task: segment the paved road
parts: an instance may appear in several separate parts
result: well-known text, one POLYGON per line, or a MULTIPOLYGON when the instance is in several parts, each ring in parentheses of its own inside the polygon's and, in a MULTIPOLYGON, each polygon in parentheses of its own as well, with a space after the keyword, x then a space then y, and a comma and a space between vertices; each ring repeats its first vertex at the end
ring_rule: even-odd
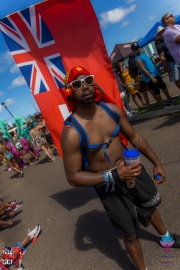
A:
MULTIPOLYGON (((73 188, 67 183, 63 168, 63 161, 58 156, 55 162, 49 162, 41 151, 40 162, 34 162, 33 167, 28 167, 24 170, 25 176, 21 179, 14 177, 16 175, 12 172, 6 172, 1 166, 0 173, 1 197, 8 200, 15 199, 19 201, 24 201, 23 212, 13 219, 22 219, 21 223, 16 227, 1 231, 1 245, 12 245, 23 238, 29 228, 33 228, 39 222, 42 229, 42 233, 35 245, 29 245, 27 253, 24 258, 24 263, 27 270, 97 270, 136 270, 128 257, 123 244, 122 239, 113 228, 109 220, 104 212, 103 208, 93 188, 73 188)), ((180 183, 180 176, 179 172, 180 164, 180 113, 133 124, 135 129, 141 132, 145 137, 161 159, 167 173, 167 182, 159 187, 160 192, 162 196, 162 203, 159 209, 170 232, 176 232, 180 234, 180 212, 179 207, 180 183)), ((180 269, 180 250, 171 249, 167 255, 164 250, 158 246, 158 242, 157 234, 151 226, 147 229, 140 227, 139 233, 148 270, 169 269, 172 263, 171 269, 176 270, 180 269), (170 263, 163 267, 165 260, 170 263)), ((152 165, 142 157, 142 160, 150 174, 152 174, 152 165)))

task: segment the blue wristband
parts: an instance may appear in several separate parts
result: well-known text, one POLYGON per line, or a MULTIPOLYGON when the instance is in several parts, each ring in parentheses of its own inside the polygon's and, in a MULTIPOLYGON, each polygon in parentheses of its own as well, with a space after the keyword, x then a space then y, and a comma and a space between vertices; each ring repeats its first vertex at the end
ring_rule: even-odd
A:
POLYGON ((103 173, 104 179, 104 183, 107 183, 106 172, 103 173))

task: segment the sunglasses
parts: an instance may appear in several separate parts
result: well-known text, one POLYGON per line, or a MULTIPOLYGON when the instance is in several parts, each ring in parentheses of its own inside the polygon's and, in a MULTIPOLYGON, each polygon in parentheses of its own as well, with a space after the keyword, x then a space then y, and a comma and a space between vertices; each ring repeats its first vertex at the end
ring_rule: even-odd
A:
POLYGON ((165 18, 168 19, 171 17, 174 17, 172 14, 167 17, 165 18))
POLYGON ((82 79, 75 80, 71 82, 71 83, 67 85, 67 87, 71 86, 74 90, 79 90, 82 86, 83 81, 85 84, 89 86, 89 85, 93 85, 94 81, 94 75, 90 75, 88 76, 87 76, 82 79))

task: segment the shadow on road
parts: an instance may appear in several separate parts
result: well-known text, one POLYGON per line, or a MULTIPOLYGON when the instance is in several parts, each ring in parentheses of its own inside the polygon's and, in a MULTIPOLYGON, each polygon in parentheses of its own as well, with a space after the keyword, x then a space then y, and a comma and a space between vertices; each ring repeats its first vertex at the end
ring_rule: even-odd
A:
POLYGON ((176 113, 178 114, 172 114, 168 116, 165 122, 153 129, 153 130, 157 130, 166 126, 171 126, 176 125, 179 121, 180 123, 180 113, 176 113))
POLYGON ((75 187, 77 188, 72 188, 68 190, 63 191, 50 196, 51 198, 55 200, 62 205, 68 210, 70 211, 76 208, 82 207, 84 205, 90 201, 94 199, 97 199, 98 197, 94 189, 84 188, 79 188, 75 187))
MULTIPOLYGON (((122 269, 127 270, 133 270, 137 269, 131 261, 131 260, 127 254, 126 250, 121 245, 119 241, 122 238, 113 228, 110 221, 105 212, 96 210, 94 210, 88 213, 87 213, 80 216, 77 221, 75 234, 74 239, 77 250, 82 251, 87 251, 91 249, 97 249, 103 254, 109 258, 115 261, 122 269)), ((138 234, 140 239, 144 239, 150 241, 157 242, 157 237, 149 232, 148 232, 140 228, 138 234)))

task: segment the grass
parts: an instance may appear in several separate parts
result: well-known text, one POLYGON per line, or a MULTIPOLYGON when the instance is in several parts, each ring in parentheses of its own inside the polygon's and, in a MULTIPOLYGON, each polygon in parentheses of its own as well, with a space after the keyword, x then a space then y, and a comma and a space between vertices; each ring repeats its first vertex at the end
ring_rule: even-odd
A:
MULTIPOLYGON (((136 107, 135 110, 137 109, 137 113, 134 115, 139 115, 145 113, 157 110, 160 110, 161 109, 161 105, 160 107, 156 101, 155 103, 151 103, 151 108, 148 108, 147 105, 143 106, 142 108, 138 110, 136 107)), ((173 104, 174 106, 176 105, 180 105, 180 97, 179 95, 179 99, 178 99, 175 101, 170 103, 173 104)))

